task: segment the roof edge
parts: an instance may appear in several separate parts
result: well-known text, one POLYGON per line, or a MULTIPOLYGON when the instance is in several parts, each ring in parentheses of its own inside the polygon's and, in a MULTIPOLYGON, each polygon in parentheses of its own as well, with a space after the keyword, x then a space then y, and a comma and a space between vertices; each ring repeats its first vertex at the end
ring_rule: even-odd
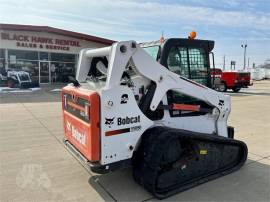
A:
POLYGON ((27 25, 9 24, 1 24, 0 22, 0 29, 4 30, 21 31, 27 31, 44 32, 62 35, 65 36, 76 38, 82 40, 90 41, 98 43, 101 43, 105 45, 110 45, 115 42, 115 41, 108 39, 90 35, 85 34, 77 32, 61 29, 48 26, 27 25))

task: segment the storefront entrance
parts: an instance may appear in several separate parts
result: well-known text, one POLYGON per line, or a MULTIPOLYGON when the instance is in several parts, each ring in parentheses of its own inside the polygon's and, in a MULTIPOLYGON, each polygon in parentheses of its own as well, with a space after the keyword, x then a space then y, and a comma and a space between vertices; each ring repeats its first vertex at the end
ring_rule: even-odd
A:
POLYGON ((50 67, 50 62, 46 61, 40 61, 39 64, 39 83, 44 84, 49 83, 51 82, 50 67))

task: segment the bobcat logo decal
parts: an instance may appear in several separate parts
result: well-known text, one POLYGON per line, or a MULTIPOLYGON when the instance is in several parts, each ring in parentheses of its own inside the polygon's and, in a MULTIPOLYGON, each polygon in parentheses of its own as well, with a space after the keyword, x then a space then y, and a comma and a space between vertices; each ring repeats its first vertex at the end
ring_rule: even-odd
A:
POLYGON ((114 125, 114 119, 115 117, 111 118, 105 118, 105 125, 108 125, 109 127, 110 128, 113 123, 114 125))

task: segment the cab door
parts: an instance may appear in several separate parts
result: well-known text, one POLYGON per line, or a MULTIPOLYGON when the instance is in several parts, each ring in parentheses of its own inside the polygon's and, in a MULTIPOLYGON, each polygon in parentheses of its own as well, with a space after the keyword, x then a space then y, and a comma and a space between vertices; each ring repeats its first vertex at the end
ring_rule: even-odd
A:
MULTIPOLYGON (((191 131, 200 132, 211 134, 217 131, 216 130, 214 116, 208 116, 208 109, 212 111, 212 106, 208 105, 206 102, 173 90, 169 90, 166 96, 163 101, 164 104, 170 106, 175 106, 177 107, 172 107, 165 111, 164 114, 163 121, 167 121, 167 127, 183 129, 191 131), (200 108, 206 109, 205 111, 195 110, 200 108)), ((209 63, 207 51, 202 47, 193 47, 176 45, 171 47, 169 51, 166 63, 169 70, 183 77, 187 78, 203 85, 207 86, 211 85, 210 81, 209 63)))
MULTIPOLYGON (((209 87, 211 84, 210 73, 209 56, 207 52, 203 47, 189 46, 182 46, 181 44, 171 46, 167 54, 167 58, 165 62, 169 70, 183 77, 187 78, 204 85, 209 87)), ((197 99, 172 90, 167 92, 167 100, 169 105, 174 104, 184 104, 197 106, 199 105, 206 108, 209 108, 208 104, 202 101, 197 99)), ((197 116, 204 115, 205 113, 189 111, 169 110, 170 116, 173 117, 178 117, 197 116)))

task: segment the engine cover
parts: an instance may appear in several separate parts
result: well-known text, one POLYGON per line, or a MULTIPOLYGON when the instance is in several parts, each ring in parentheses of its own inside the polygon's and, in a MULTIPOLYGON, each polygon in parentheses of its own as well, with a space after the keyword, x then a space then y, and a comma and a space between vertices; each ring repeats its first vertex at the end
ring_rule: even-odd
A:
POLYGON ((66 140, 68 140, 85 158, 91 162, 95 162, 100 160, 100 102, 99 95, 94 91, 82 89, 71 86, 65 86, 62 91, 62 103, 63 115, 64 133, 66 140))

